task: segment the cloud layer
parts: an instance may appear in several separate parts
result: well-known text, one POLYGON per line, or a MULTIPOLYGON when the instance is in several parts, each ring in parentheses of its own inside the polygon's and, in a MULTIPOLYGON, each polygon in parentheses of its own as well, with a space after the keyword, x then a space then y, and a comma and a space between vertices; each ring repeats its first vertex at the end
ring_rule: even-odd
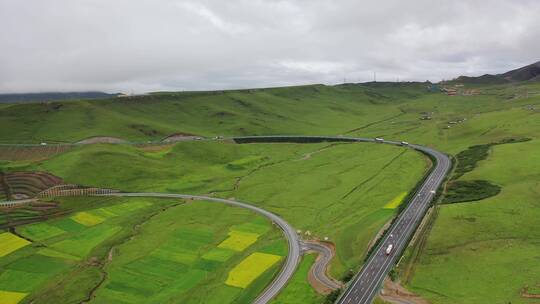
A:
POLYGON ((372 80, 375 72, 378 80, 442 80, 463 74, 472 75, 501 72, 540 60, 540 4, 537 0, 415 1, 388 0, 368 1, 346 0, 303 0, 291 1, 269 0, 191 1, 169 0, 47 0, 0 0, 0 92, 16 92, 94 90, 133 92, 137 93, 158 90, 191 90, 262 87, 314 83, 362 82, 372 80))

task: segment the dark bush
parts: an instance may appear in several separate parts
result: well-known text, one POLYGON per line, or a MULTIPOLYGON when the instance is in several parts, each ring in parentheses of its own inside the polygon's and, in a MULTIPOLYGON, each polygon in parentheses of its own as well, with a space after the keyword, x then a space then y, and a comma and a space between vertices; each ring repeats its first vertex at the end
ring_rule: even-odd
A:
POLYGON ((335 303, 337 299, 338 299, 341 292, 341 289, 338 289, 331 292, 331 293, 327 295, 325 299, 324 304, 331 304, 335 303))
POLYGON ((497 195, 501 191, 501 187, 484 180, 474 180, 472 181, 453 181, 448 184, 447 188, 447 192, 442 202, 445 203, 455 203, 481 200, 497 195))

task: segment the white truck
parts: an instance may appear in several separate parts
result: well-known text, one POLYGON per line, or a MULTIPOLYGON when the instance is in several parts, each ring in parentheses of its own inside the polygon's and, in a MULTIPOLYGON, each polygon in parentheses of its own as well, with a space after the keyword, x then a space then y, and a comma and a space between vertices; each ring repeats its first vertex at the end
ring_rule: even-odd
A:
POLYGON ((393 245, 391 244, 389 244, 386 250, 386 255, 389 255, 391 252, 393 248, 393 245))
POLYGON ((375 140, 375 142, 381 143, 384 142, 384 138, 376 137, 375 140))
POLYGON ((407 146, 410 144, 408 142, 404 141, 402 141, 401 144, 403 146, 407 146))

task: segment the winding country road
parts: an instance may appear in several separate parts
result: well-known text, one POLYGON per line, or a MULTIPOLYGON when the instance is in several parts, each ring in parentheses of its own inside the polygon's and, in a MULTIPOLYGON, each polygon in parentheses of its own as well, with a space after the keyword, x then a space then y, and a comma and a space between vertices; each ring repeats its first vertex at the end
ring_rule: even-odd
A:
MULTIPOLYGON (((451 163, 447 155, 427 147, 407 144, 406 147, 411 148, 431 156, 435 162, 435 166, 418 189, 404 211, 400 213, 385 235, 382 241, 359 272, 348 285, 345 292, 338 301, 339 304, 370 304, 379 290, 385 277, 392 268, 422 219, 435 195, 436 191, 441 185, 450 169, 451 163), (387 255, 385 251, 391 243, 393 247, 392 251, 387 255)), ((169 193, 121 193, 99 194, 103 196, 143 197, 154 197, 202 200, 227 204, 248 209, 258 213, 268 218, 282 230, 288 242, 289 254, 280 272, 259 296, 255 299, 254 304, 266 304, 282 290, 294 273, 300 261, 301 249, 301 243, 293 227, 284 220, 275 214, 250 204, 234 200, 205 196, 169 193)), ((247 143, 270 143, 283 142, 304 143, 327 142, 378 142, 374 139, 336 136, 249 136, 226 138, 240 144, 247 143)), ((326 277, 324 267, 329 261, 324 261, 315 270, 316 277, 330 286, 337 283, 326 277)), ((384 141, 382 143, 402 146, 404 143, 393 141, 384 141)), ((114 143, 115 144, 141 144, 134 142, 114 143)), ((22 144, 20 146, 38 146, 22 144)), ((145 142, 151 144, 160 142, 145 142)), ((8 202, 11 204, 19 202, 8 202)), ((319 249, 324 251, 324 247, 319 249)))
POLYGON ((341 283, 334 280, 327 275, 327 268, 331 261, 334 256, 332 249, 326 244, 318 242, 306 241, 301 241, 301 246, 304 251, 312 251, 317 252, 319 256, 317 258, 310 270, 310 273, 317 282, 322 285, 327 289, 327 292, 338 289, 342 287, 341 283))

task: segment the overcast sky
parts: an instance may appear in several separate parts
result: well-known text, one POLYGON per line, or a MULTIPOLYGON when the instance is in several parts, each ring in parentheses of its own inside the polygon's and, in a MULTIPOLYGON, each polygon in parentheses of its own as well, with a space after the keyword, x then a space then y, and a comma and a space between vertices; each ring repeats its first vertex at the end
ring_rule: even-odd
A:
POLYGON ((463 75, 476 75, 501 72, 540 60, 540 1, 534 0, 439 0, 383 0, 371 1, 349 0, 301 0, 297 1, 261 0, 206 0, 193 1, 171 0, 0 0, 0 92, 72 91, 89 90, 136 93, 160 90, 193 90, 262 87, 317 83, 328 84, 371 81, 376 71, 378 81, 425 80, 437 81, 463 75))

